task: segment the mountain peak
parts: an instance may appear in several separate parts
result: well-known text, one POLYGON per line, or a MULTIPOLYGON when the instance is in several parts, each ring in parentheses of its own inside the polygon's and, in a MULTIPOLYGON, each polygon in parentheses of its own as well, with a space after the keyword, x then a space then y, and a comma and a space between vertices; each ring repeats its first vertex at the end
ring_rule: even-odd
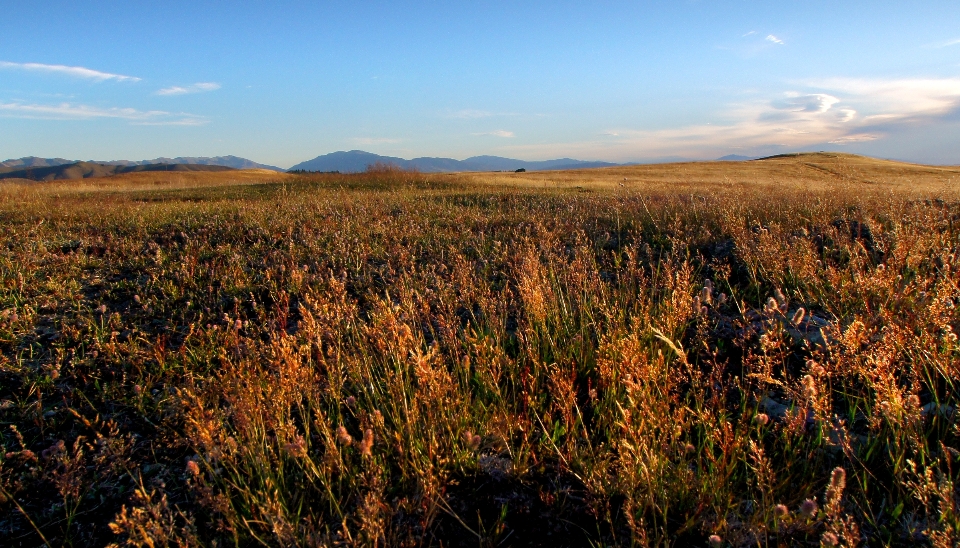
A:
POLYGON ((420 157, 409 160, 397 157, 383 156, 360 150, 352 150, 329 153, 291 167, 290 170, 318 171, 323 172, 337 171, 345 173, 365 171, 368 166, 379 163, 395 165, 401 168, 429 172, 499 171, 514 171, 521 168, 528 171, 585 168, 615 166, 620 164, 604 162, 590 162, 566 158, 543 161, 528 161, 487 155, 475 156, 462 160, 439 157, 420 157))

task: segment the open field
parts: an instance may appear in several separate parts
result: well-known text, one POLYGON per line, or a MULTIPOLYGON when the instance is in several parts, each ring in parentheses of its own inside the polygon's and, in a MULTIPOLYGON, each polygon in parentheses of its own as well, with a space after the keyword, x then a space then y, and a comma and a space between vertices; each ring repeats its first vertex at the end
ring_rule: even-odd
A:
POLYGON ((60 183, 0 184, 0 545, 194 545, 566 546, 695 545, 955 545, 960 537, 958 382, 960 378, 960 169, 911 165, 830 154, 737 163, 672 164, 564 172, 421 174, 382 170, 363 174, 298 177, 268 172, 144 173, 60 183))

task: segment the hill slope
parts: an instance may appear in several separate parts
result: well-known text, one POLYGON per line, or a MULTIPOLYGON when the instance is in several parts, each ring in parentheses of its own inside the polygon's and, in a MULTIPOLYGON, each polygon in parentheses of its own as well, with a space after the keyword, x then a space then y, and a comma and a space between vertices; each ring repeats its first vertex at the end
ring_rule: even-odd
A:
POLYGON ((235 168, 213 165, 179 164, 160 164, 127 166, 117 165, 107 165, 89 162, 76 162, 70 164, 38 167, 16 168, 0 171, 0 179, 25 179, 37 181, 67 180, 109 176, 126 173, 153 171, 178 171, 182 172, 199 171, 229 171, 235 168))
MULTIPOLYGON (((150 160, 133 161, 129 160, 95 161, 88 161, 84 163, 114 166, 139 166, 165 164, 177 164, 222 166, 237 169, 267 169, 280 172, 285 171, 278 167, 262 164, 240 157, 229 155, 228 156, 206 157, 181 157, 171 158, 161 157, 150 160)), ((78 163, 78 160, 69 160, 61 158, 41 158, 32 156, 16 159, 11 159, 0 163, 0 173, 11 170, 33 167, 52 167, 78 163)))

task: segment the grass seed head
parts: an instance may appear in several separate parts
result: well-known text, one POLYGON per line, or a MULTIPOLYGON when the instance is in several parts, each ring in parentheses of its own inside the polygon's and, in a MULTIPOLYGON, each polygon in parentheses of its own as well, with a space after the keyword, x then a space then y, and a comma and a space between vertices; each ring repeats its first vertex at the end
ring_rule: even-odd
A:
POLYGON ((352 444, 353 439, 350 435, 347 430, 344 426, 339 426, 337 429, 337 439, 340 444, 344 446, 348 446, 352 444))
POLYGON ((373 430, 369 428, 365 430, 363 438, 360 445, 360 450, 362 455, 366 457, 372 456, 372 449, 374 442, 374 437, 373 430))
POLYGON ((808 518, 812 518, 816 516, 818 510, 818 506, 816 502, 812 499, 805 499, 801 504, 799 509, 801 514, 808 518))

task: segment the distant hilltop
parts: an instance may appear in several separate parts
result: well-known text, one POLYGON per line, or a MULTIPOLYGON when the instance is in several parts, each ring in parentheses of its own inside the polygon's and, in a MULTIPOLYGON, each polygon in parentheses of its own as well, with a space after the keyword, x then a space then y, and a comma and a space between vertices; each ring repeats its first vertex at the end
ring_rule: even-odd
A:
POLYGON ((587 168, 616 166, 616 163, 583 161, 567 158, 543 161, 526 161, 494 156, 476 156, 461 160, 438 157, 421 157, 408 160, 396 157, 383 156, 358 150, 329 153, 291 167, 290 170, 318 171, 322 172, 337 171, 344 173, 365 171, 369 165, 382 164, 393 165, 403 169, 413 169, 423 172, 505 171, 514 171, 518 169, 524 169, 529 171, 542 170, 581 169, 587 168))
POLYGON ((0 179, 23 179, 39 181, 68 180, 110 176, 125 173, 153 171, 231 171, 235 168, 216 165, 184 164, 115 165, 110 165, 88 162, 75 162, 73 163, 49 166, 42 165, 5 167, 0 169, 0 179))
MULTIPOLYGON (((533 171, 582 169, 656 163, 687 162, 696 160, 680 157, 664 157, 622 164, 599 161, 587 161, 567 158, 539 161, 529 161, 489 155, 475 156, 462 160, 440 157, 421 157, 410 159, 380 155, 360 150, 331 152, 292 166, 289 171, 356 173, 364 171, 370 166, 380 164, 428 173, 481 171, 533 171)), ((280 172, 288 171, 275 166, 263 164, 241 157, 229 155, 213 157, 161 157, 150 160, 133 161, 129 160, 85 161, 54 158, 27 157, 0 162, 0 178, 10 178, 9 173, 42 168, 62 168, 51 172, 75 173, 81 171, 106 175, 123 172, 88 166, 107 166, 124 167, 153 166, 150 170, 158 170, 157 166, 208 166, 238 169, 265 169, 280 172), (81 165, 86 167, 69 169, 63 166, 81 165)), ((731 154, 717 159, 721 161, 743 161, 756 159, 752 157, 731 154)))
MULTIPOLYGON (((170 158, 162 157, 149 160, 134 161, 126 160, 96 161, 91 160, 81 163, 86 163, 107 166, 127 166, 168 165, 203 165, 227 167, 237 169, 267 169, 280 172, 286 171, 278 167, 262 164, 240 157, 230 155, 228 156, 206 157, 182 157, 170 158)), ((20 169, 24 168, 51 167, 75 164, 82 161, 57 158, 24 157, 19 159, 12 159, 0 163, 0 170, 7 168, 13 168, 20 169)))

